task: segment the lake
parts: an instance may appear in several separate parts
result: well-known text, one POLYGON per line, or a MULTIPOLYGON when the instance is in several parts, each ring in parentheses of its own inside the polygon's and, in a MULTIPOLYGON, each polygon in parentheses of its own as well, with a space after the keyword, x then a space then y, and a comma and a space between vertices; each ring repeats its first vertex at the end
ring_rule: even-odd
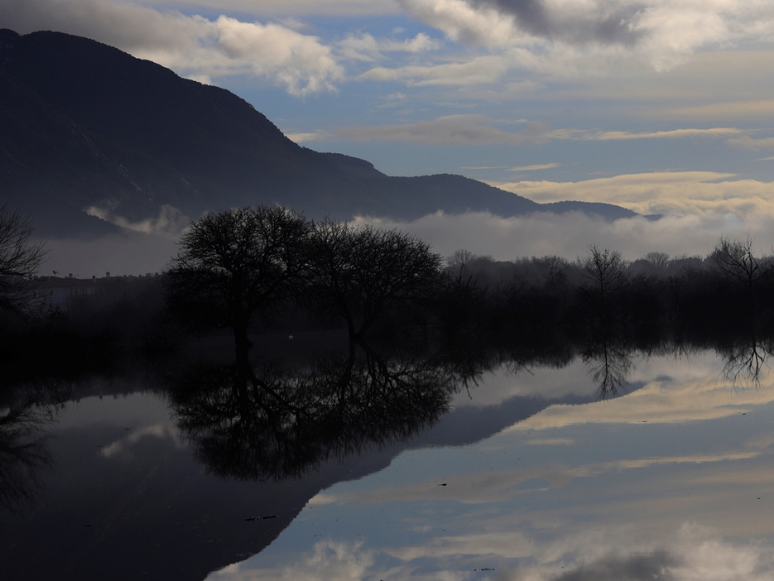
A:
POLYGON ((468 362, 446 358, 380 357, 378 353, 359 354, 356 363, 343 356, 287 369, 265 366, 249 380, 228 368, 193 368, 161 376, 154 374, 92 379, 52 387, 29 387, 5 403, 0 433, 0 564, 4 579, 206 579, 221 581, 289 579, 404 579, 562 581, 771 579, 774 575, 774 381, 768 369, 769 350, 753 342, 725 352, 669 345, 647 351, 615 348, 568 353, 567 357, 520 360, 500 356, 468 362))

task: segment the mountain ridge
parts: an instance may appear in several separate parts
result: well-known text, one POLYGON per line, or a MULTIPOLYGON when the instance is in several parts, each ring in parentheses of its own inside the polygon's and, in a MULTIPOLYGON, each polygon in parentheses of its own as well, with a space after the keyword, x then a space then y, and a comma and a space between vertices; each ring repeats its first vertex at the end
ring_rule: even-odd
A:
MULTIPOLYGON (((156 217, 169 206, 192 218, 231 207, 277 203, 290 206, 312 218, 327 216, 342 221, 359 214, 407 221, 439 211, 454 215, 468 211, 487 211, 506 217, 541 211, 564 213, 570 206, 547 206, 463 176, 447 174, 412 177, 388 176, 377 170, 370 162, 342 154, 317 152, 290 141, 273 123, 249 103, 224 89, 182 78, 158 64, 137 58, 93 40, 57 32, 43 31, 22 35, 6 29, 0 30, 0 188, 7 202, 34 217, 37 233, 65 237, 92 237, 115 231, 117 227, 84 212, 97 206, 132 223, 156 217)), ((634 212, 614 205, 574 203, 572 209, 612 219, 636 216, 634 212)))

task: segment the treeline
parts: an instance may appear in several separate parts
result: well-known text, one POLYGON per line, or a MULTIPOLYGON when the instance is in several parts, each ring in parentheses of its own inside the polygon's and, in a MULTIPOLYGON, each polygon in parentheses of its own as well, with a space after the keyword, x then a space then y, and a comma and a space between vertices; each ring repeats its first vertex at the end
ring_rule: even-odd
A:
POLYGON ((33 294, 27 296, 28 306, 2 311, 4 335, 0 339, 0 358, 23 372, 26 367, 109 369, 127 360, 165 361, 194 335, 228 334, 239 361, 247 361, 256 333, 284 331, 290 334, 319 329, 341 329, 352 342, 365 341, 415 342, 450 347, 465 345, 458 353, 461 358, 473 346, 517 345, 521 350, 564 352, 573 343, 615 340, 645 344, 676 336, 700 345, 703 337, 716 342, 729 332, 774 330, 774 257, 755 254, 752 242, 721 239, 707 257, 671 257, 663 253, 652 253, 629 263, 617 252, 592 245, 574 261, 555 256, 498 261, 461 250, 443 259, 424 242, 401 232, 327 221, 313 222, 284 208, 257 207, 212 214, 198 220, 182 238, 180 252, 158 278, 116 279, 100 285, 95 293, 71 296, 63 306, 50 305, 33 294))
POLYGON ((755 328, 760 331, 774 329, 774 257, 756 255, 751 241, 721 239, 707 257, 671 257, 664 253, 651 253, 632 262, 625 261, 619 253, 591 245, 585 254, 572 262, 557 256, 501 261, 460 251, 449 258, 446 270, 447 284, 444 294, 447 308, 441 320, 449 333, 461 328, 486 336, 513 337, 526 334, 534 338, 547 334, 565 333, 572 337, 589 339, 604 334, 637 337, 670 334, 695 341, 729 331, 755 328))

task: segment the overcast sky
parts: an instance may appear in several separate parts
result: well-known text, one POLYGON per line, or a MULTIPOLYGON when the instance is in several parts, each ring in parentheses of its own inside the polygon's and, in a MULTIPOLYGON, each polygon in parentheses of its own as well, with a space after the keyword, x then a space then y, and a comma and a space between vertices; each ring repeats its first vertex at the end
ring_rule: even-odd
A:
MULTIPOLYGON (((568 199, 611 202, 642 212, 673 216, 678 236, 694 218, 714 235, 751 236, 767 251, 774 241, 768 218, 774 209, 774 0, 36 0, 0 0, 0 24, 22 33, 48 28, 90 37, 172 68, 180 75, 225 87, 252 103, 293 139, 319 151, 338 151, 367 159, 391 176, 452 172, 488 182, 541 202, 568 199)), ((659 251, 704 252, 710 237, 659 251)))

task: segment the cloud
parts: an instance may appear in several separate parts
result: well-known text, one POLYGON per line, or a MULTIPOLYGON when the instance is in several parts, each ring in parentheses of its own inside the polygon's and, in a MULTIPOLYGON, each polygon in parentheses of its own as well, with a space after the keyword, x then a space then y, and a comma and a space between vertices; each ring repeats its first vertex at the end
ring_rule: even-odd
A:
POLYGON ((748 581, 762 581, 770 577, 772 570, 772 547, 764 543, 742 543, 725 540, 714 530, 691 523, 685 523, 675 531, 669 532, 653 548, 653 541, 644 546, 642 531, 606 530, 604 535, 596 535, 591 531, 585 531, 574 537, 567 536, 554 543, 553 553, 561 558, 517 569, 499 570, 492 581, 628 581, 728 581, 734 579, 744 579, 748 581), (589 545, 583 540, 590 537, 593 544, 589 545))
POLYGON ((497 56, 480 56, 466 61, 425 66, 415 65, 396 68, 376 67, 360 75, 358 80, 382 82, 401 82, 411 86, 459 86, 492 83, 500 80, 509 67, 508 63, 503 59, 497 56))
POLYGON ((744 136, 732 138, 727 141, 728 144, 734 147, 749 150, 774 149, 774 138, 759 138, 757 139, 746 135, 744 136))
POLYGON ((100 450, 100 456, 108 459, 116 457, 127 459, 132 458, 132 448, 141 441, 147 438, 155 438, 161 440, 170 440, 176 449, 180 449, 185 447, 186 445, 180 434, 179 430, 175 427, 162 424, 155 424, 136 429, 123 438, 113 442, 100 450))
MULTIPOLYGON (((467 145, 498 144, 518 146, 528 143, 546 143, 551 140, 596 141, 623 141, 651 139, 730 138, 728 142, 744 139, 745 130, 733 128, 685 128, 648 132, 608 131, 594 131, 574 129, 554 129, 544 123, 537 121, 527 122, 527 127, 519 132, 511 132, 495 127, 511 124, 483 115, 461 114, 441 117, 431 120, 399 125, 387 125, 366 127, 362 126, 341 127, 332 134, 304 134, 304 140, 340 139, 359 141, 401 141, 409 143, 467 145)), ((514 168, 509 171, 522 171, 557 168, 561 164, 553 163, 514 168)))
POLYGON ((439 212, 408 222, 372 217, 357 217, 355 221, 369 223, 379 227, 396 228, 425 240, 442 256, 449 256, 461 247, 479 255, 489 255, 499 260, 511 260, 523 257, 558 255, 574 261, 591 242, 621 252, 626 259, 633 260, 653 251, 665 252, 672 256, 689 255, 707 256, 721 235, 734 239, 753 238, 756 252, 769 252, 774 246, 774 213, 762 211, 770 207, 770 200, 734 201, 728 200, 712 204, 699 213, 680 216, 672 215, 653 221, 643 218, 621 219, 611 222, 575 212, 560 215, 543 213, 504 218, 485 212, 450 215, 439 212))
POLYGON ((715 103, 679 108, 665 109, 659 113, 665 117, 672 117, 719 118, 760 118, 761 116, 774 114, 774 101, 770 100, 758 100, 754 101, 735 101, 715 103))
MULTIPOLYGON (((754 459, 764 455, 762 449, 719 454, 704 454, 643 458, 595 463, 573 467, 563 464, 536 465, 514 470, 492 470, 480 473, 464 473, 444 477, 444 486, 439 486, 436 479, 400 486, 384 486, 367 491, 346 493, 324 492, 317 495, 314 500, 315 505, 337 504, 366 505, 379 505, 390 502, 404 503, 429 500, 467 504, 486 504, 508 501, 519 495, 566 487, 579 478, 598 478, 614 473, 619 475, 626 470, 637 470, 656 466, 724 463, 754 459)), ((521 431, 542 429, 532 424, 523 428, 521 423, 515 426, 521 431)), ((575 424, 563 424, 551 427, 564 427, 575 424)))
POLYGON ((634 45, 643 34, 634 25, 642 9, 642 2, 591 2, 576 3, 533 0, 476 0, 475 4, 479 6, 491 6, 501 13, 512 15, 518 27, 532 36, 574 44, 583 44, 590 43, 634 45))
POLYGON ((253 568, 248 561, 231 565, 219 571, 210 574, 207 578, 212 581, 258 581, 316 579, 334 579, 344 581, 350 580, 355 581, 364 579, 374 563, 374 552, 363 548, 363 543, 351 543, 327 540, 316 542, 311 552, 299 555, 291 564, 271 569, 253 568))
POLYGON ((553 169, 562 166, 558 163, 552 162, 553 163, 531 165, 514 167, 507 170, 513 172, 533 171, 540 170, 553 169))
POLYGON ((657 70, 668 70, 698 50, 713 46, 722 46, 732 42, 770 40, 774 25, 774 7, 764 2, 730 2, 721 0, 699 3, 692 0, 674 0, 670 3, 659 0, 587 0, 583 2, 569 2, 565 0, 399 0, 401 7, 412 17, 443 32, 450 39, 456 42, 498 50, 517 47, 538 54, 549 54, 552 59, 580 58, 584 59, 601 57, 614 59, 631 56, 647 62, 657 70))
MULTIPOLYGON (((771 381, 762 389, 732 391, 728 383, 719 383, 710 379, 712 372, 706 375, 670 384, 668 391, 662 381, 650 381, 644 387, 618 399, 579 405, 558 405, 550 407, 505 430, 515 432, 530 432, 577 425, 640 424, 644 423, 677 424, 688 422, 703 421, 735 416, 743 412, 748 412, 757 406, 770 404, 774 399, 771 381), (701 408, 695 404, 701 400, 701 408)), ((649 458, 621 462, 621 466, 633 468, 645 466, 649 464, 714 462, 726 459, 742 459, 756 456, 762 452, 759 443, 752 442, 744 451, 679 457, 649 458)))
POLYGON ((487 182, 492 185, 539 202, 552 202, 566 200, 578 200, 609 203, 621 205, 643 214, 664 214, 674 216, 686 216, 693 215, 696 219, 723 227, 724 222, 733 227, 733 218, 740 222, 746 222, 750 229, 757 230, 767 223, 766 216, 774 214, 774 182, 764 182, 748 179, 740 179, 735 174, 703 171, 676 171, 630 174, 572 182, 531 181, 503 182, 487 182))
POLYGON ((577 132, 575 139, 598 141, 625 140, 648 139, 671 139, 693 137, 721 137, 740 134, 745 132, 743 130, 734 128, 718 128, 702 129, 690 128, 688 129, 680 129, 650 132, 605 131, 595 132, 577 132))
POLYGON ((554 446, 571 446, 576 444, 576 440, 569 438, 546 438, 544 439, 532 439, 525 442, 529 445, 554 446))
POLYGON ((168 235, 176 238, 190 225, 191 220, 188 216, 181 213, 176 207, 162 204, 157 217, 150 217, 138 222, 132 222, 116 213, 113 203, 99 206, 92 206, 85 209, 86 213, 126 229, 149 234, 168 235))
POLYGON ((346 58, 351 60, 371 62, 384 59, 386 53, 405 53, 416 54, 441 48, 442 42, 423 33, 417 34, 414 38, 401 40, 391 39, 378 39, 367 33, 362 33, 358 35, 351 34, 337 44, 337 50, 346 58))
POLYGON ((418 559, 445 559, 472 555, 479 556, 483 555, 503 557, 509 559, 516 559, 528 556, 533 552, 528 536, 512 531, 510 534, 490 533, 437 537, 429 544, 413 547, 388 548, 385 552, 403 561, 410 561, 418 559))
POLYGON ((333 16, 371 16, 397 14, 399 10, 394 2, 381 0, 232 0, 165 0, 163 4, 167 6, 179 6, 186 9, 196 6, 224 12, 235 12, 261 16, 308 15, 333 16))
POLYGON ((325 140, 331 138, 328 134, 320 132, 321 133, 309 132, 301 132, 297 133, 289 132, 285 133, 286 137, 298 144, 302 143, 325 140))
POLYGON ((334 91, 337 83, 345 78, 343 68, 338 64, 331 49, 314 36, 305 35, 285 26, 275 23, 243 22, 223 15, 215 20, 110 0, 0 0, 0 23, 21 33, 44 29, 51 29, 89 37, 122 49, 140 58, 151 60, 174 70, 180 75, 207 80, 230 75, 251 75, 267 79, 297 96, 326 91, 334 91))
POLYGON ((582 566, 574 570, 563 573, 553 578, 554 581, 678 581, 673 569, 683 564, 682 560, 670 552, 663 550, 659 550, 641 555, 632 555, 624 557, 612 555, 582 566))
POLYGON ((550 128, 539 122, 529 123, 525 129, 515 133, 503 131, 490 125, 491 121, 487 117, 478 115, 455 115, 442 117, 429 121, 422 121, 410 124, 363 127, 349 127, 339 128, 336 132, 336 138, 357 141, 392 141, 425 144, 452 145, 505 144, 515 146, 527 143, 543 143, 550 128))
POLYGON ((477 6, 464 0, 398 0, 399 4, 409 15, 423 23, 442 31, 453 41, 476 45, 499 46, 511 46, 514 41, 522 36, 513 18, 489 6, 477 6))

